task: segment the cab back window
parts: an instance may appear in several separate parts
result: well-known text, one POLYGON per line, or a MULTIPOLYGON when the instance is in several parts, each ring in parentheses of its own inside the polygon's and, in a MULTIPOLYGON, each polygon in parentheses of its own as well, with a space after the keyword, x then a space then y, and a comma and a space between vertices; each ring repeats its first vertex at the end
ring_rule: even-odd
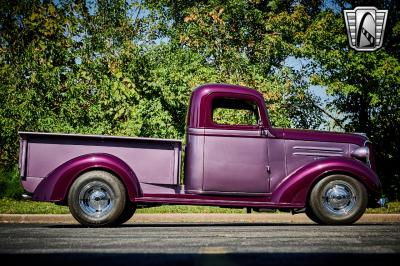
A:
POLYGON ((257 125, 259 118, 259 114, 257 106, 255 102, 249 100, 245 100, 225 98, 215 98, 212 103, 212 119, 213 123, 221 125, 243 125, 252 126, 257 125))

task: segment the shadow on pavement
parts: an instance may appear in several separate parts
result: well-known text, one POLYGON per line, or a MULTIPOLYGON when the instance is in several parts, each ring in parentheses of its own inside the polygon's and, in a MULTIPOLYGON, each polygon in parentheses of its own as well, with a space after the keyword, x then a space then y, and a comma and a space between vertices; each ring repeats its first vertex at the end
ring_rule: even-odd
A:
MULTIPOLYGON (((388 224, 381 223, 369 224, 361 224, 363 223, 348 225, 323 225, 306 223, 302 224, 298 223, 295 224, 291 223, 236 223, 238 222, 230 223, 219 222, 215 223, 197 223, 187 222, 177 223, 146 223, 124 224, 113 228, 122 228, 153 227, 227 227, 225 226, 242 227, 264 226, 266 227, 271 226, 269 227, 282 226, 303 226, 316 227, 337 226, 341 227, 346 226, 354 227, 363 226, 377 226, 381 225, 383 226, 388 224)), ((58 228, 84 228, 86 227, 79 224, 54 224, 50 225, 46 224, 36 224, 41 227, 58 228)))
POLYGON ((252 253, 204 254, 169 254, 159 253, 153 254, 132 253, 128 254, 108 253, 60 253, 58 254, 0 254, 0 259, 3 266, 16 265, 65 266, 95 265, 98 266, 141 265, 164 265, 168 266, 177 265, 199 266, 204 265, 263 265, 319 265, 331 266, 343 265, 358 265, 369 266, 384 265, 386 266, 397 265, 400 258, 400 254, 354 254, 332 253, 252 253))

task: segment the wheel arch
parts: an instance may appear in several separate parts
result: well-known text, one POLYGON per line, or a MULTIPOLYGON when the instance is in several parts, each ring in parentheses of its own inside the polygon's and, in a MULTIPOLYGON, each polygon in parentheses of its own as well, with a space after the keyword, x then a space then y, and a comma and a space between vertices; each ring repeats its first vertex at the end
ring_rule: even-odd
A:
POLYGON ((333 158, 324 158, 306 165, 298 169, 286 177, 275 189, 272 194, 272 201, 282 203, 294 203, 306 205, 313 187, 322 179, 335 174, 341 174, 346 175, 355 179, 362 183, 366 188, 368 193, 372 193, 376 194, 381 192, 381 184, 376 174, 368 167, 364 164, 351 158, 341 157, 335 157, 333 158))
POLYGON ((85 173, 96 170, 106 171, 116 176, 122 183, 126 189, 130 201, 134 201, 136 197, 140 197, 142 193, 138 179, 134 171, 121 159, 113 155, 105 153, 93 153, 80 156, 72 159, 64 163, 51 172, 38 186, 33 194, 33 200, 42 201, 49 201, 61 204, 66 204, 67 202, 68 193, 74 181, 80 176, 85 173))

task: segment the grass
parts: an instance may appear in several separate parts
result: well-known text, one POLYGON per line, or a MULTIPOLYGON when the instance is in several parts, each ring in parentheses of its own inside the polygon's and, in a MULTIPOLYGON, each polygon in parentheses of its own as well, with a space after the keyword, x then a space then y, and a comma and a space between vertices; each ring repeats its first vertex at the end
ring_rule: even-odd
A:
POLYGON ((385 208, 381 208, 367 209, 366 213, 375 213, 379 214, 392 213, 400 213, 400 201, 396 201, 392 202, 389 202, 387 207, 385 208))
POLYGON ((137 213, 245 213, 245 209, 241 208, 242 209, 222 208, 218 207, 202 206, 177 205, 164 205, 164 206, 149 208, 145 208, 139 209, 138 208, 137 213))
MULTIPOLYGON (((69 214, 69 209, 65 206, 59 206, 52 203, 40 202, 2 198, 4 199, 0 199, 0 214, 69 214)), ((199 206, 173 205, 165 205, 160 207, 146 208, 138 209, 136 213, 245 213, 245 209, 232 209, 215 207, 199 206)))
MULTIPOLYGON (((65 206, 59 206, 52 203, 39 202, 2 198, 0 201, 0 214, 69 214, 69 209, 65 206)), ((234 209, 214 207, 197 206, 175 205, 165 205, 159 207, 138 209, 136 213, 245 213, 246 209, 234 209)), ((366 213, 378 213, 382 214, 389 213, 400 213, 400 201, 390 202, 386 208, 367 209, 366 213)))
POLYGON ((0 213, 3 214, 65 214, 69 213, 68 207, 63 206, 59 206, 52 203, 47 203, 30 201, 18 200, 6 198, 2 198, 0 201, 0 213))

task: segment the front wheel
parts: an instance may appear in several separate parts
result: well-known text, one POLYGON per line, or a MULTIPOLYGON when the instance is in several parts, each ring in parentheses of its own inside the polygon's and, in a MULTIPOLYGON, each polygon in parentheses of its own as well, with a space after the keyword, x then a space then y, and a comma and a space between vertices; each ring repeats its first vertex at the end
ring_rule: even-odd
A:
POLYGON ((130 220, 130 219, 134 214, 136 210, 136 205, 132 203, 129 201, 127 201, 127 203, 122 213, 115 223, 116 225, 120 225, 125 223, 126 222, 130 220))
POLYGON ((119 179, 110 173, 103 171, 95 170, 83 174, 75 180, 70 189, 68 196, 68 203, 71 213, 76 220, 83 225, 92 227, 109 226, 117 225, 121 223, 120 218, 122 215, 127 204, 126 193, 124 186, 119 179))
POLYGON ((325 178, 318 182, 314 187, 311 192, 306 213, 309 217, 311 219, 321 224, 329 224, 333 225, 346 224, 351 224, 357 221, 364 214, 368 201, 368 197, 366 189, 359 181, 351 177, 344 175, 333 175, 325 178))

